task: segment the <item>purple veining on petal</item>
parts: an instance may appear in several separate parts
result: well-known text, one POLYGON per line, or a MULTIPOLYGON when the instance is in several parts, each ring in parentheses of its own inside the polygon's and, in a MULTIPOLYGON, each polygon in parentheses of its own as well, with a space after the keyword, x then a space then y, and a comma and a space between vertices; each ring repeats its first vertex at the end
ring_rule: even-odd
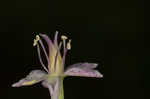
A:
POLYGON ((51 39, 46 35, 44 34, 39 34, 46 42, 48 45, 50 47, 52 43, 51 39))
POLYGON ((37 50, 39 59, 41 64, 44 69, 48 72, 48 71, 42 60, 41 56, 40 51, 39 45, 37 45, 37 50))
POLYGON ((47 73, 41 70, 32 70, 26 77, 13 84, 12 87, 16 87, 27 86, 32 85, 41 81, 45 80, 47 77, 47 73), (30 84, 25 84, 23 83, 28 83, 30 84), (33 82, 31 83, 28 82, 33 82))
POLYGON ((86 63, 80 63, 74 64, 68 67, 66 71, 65 70, 64 75, 71 76, 75 76, 90 77, 96 77, 100 78, 104 76, 99 72, 96 70, 93 69, 97 67, 97 64, 93 63, 89 63, 85 62, 86 63))
POLYGON ((80 68, 89 69, 93 69, 97 67, 99 65, 95 63, 90 63, 84 62, 86 63, 77 63, 69 66, 68 69, 76 67, 80 68))
POLYGON ((74 68, 67 70, 64 74, 64 75, 71 76, 75 76, 88 77, 94 77, 101 78, 104 76, 96 70, 90 70, 79 68, 74 68))

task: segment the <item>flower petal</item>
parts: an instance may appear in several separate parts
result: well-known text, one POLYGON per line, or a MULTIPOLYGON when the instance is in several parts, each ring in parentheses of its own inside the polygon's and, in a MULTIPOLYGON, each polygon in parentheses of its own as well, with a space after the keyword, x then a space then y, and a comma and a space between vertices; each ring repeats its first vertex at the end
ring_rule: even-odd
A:
POLYGON ((16 87, 27 86, 32 85, 41 81, 45 79, 47 74, 43 71, 39 70, 34 70, 30 72, 29 75, 28 75, 24 78, 13 84, 12 83, 12 87, 16 87))
POLYGON ((95 63, 90 63, 84 62, 86 63, 77 63, 70 66, 69 67, 68 69, 71 68, 75 67, 87 69, 93 69, 97 67, 99 65, 95 63))
POLYGON ((12 87, 19 87, 24 86, 23 83, 28 81, 24 80, 26 79, 21 79, 21 80, 13 84, 12 83, 12 87))
POLYGON ((50 48, 50 46, 52 46, 53 45, 51 39, 46 35, 44 34, 39 34, 46 42, 50 48), (51 45, 51 44, 52 44, 52 45, 51 45))
POLYGON ((96 70, 93 69, 97 67, 97 64, 93 63, 76 63, 78 64, 71 65, 66 71, 65 73, 64 71, 64 75, 69 76, 74 76, 89 77, 93 77, 102 78, 103 76, 101 73, 96 70))

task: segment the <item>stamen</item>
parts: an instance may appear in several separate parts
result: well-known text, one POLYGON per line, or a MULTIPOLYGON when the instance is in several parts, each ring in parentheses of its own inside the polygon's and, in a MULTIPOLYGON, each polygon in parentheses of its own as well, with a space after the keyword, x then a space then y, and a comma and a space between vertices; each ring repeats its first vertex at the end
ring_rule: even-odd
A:
POLYGON ((42 41, 40 39, 39 42, 42 48, 47 60, 48 64, 49 65, 50 65, 49 58, 48 56, 45 48, 42 41))
MULTIPOLYGON (((49 49, 50 49, 54 46, 51 40, 47 35, 43 34, 39 34, 46 42, 48 46, 49 49)), ((51 65, 50 64, 48 66, 49 71, 51 67, 51 65)), ((49 58, 49 63, 50 63, 51 63, 50 59, 49 58)), ((51 51, 49 50, 49 54, 51 51)), ((50 57, 50 56, 49 55, 49 57, 50 57)))
POLYGON ((34 46, 38 45, 37 44, 37 40, 34 39, 33 47, 34 46))
POLYGON ((69 42, 67 44, 67 49, 70 50, 71 48, 71 40, 69 40, 69 42))
POLYGON ((38 55, 40 62, 44 69, 48 72, 48 70, 44 64, 41 57, 39 45, 37 45, 37 49, 38 55))
POLYGON ((66 46, 66 39, 68 39, 66 36, 62 35, 61 38, 63 41, 64 52, 65 54, 66 46))
POLYGON ((65 57, 67 53, 68 52, 66 51, 71 49, 71 43, 70 45, 71 41, 70 39, 68 43, 67 44, 67 48, 65 44, 66 43, 65 40, 67 39, 69 39, 65 36, 60 37, 62 38, 64 47, 64 51, 61 63, 63 63, 64 65, 65 61, 65 57))
POLYGON ((41 40, 40 41, 40 36, 38 35, 36 35, 36 38, 34 40, 33 46, 36 46, 37 45, 37 50, 40 62, 44 69, 48 72, 47 68, 46 67, 43 63, 40 53, 40 49, 39 45, 36 44, 38 44, 38 40, 43 50, 45 55, 49 65, 49 59, 45 48, 41 40))
POLYGON ((62 35, 61 38, 63 40, 69 39, 67 37, 67 36, 62 35))
POLYGON ((39 35, 36 35, 36 39, 37 41, 41 39, 40 38, 39 35))
POLYGON ((36 35, 36 39, 34 39, 33 47, 34 45, 35 47, 38 43, 38 42, 40 39, 39 35, 36 35))

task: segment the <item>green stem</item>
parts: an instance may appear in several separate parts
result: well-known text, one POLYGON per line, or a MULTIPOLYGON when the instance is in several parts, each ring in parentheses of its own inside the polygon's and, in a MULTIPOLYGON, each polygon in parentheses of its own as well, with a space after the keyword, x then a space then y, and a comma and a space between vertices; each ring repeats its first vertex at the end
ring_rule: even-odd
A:
POLYGON ((64 77, 59 77, 57 82, 56 82, 53 95, 52 94, 51 99, 64 99, 64 95, 63 86, 63 81, 64 77))
POLYGON ((64 99, 64 95, 63 84, 63 79, 65 78, 61 77, 60 78, 60 84, 59 91, 59 95, 58 99, 64 99))

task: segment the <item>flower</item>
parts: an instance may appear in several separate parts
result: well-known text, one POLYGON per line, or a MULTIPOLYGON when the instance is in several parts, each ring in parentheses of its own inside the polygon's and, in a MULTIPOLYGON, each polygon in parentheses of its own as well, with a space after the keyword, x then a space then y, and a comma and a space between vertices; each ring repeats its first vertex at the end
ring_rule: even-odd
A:
POLYGON ((99 65, 95 63, 82 62, 84 63, 77 63, 70 66, 65 70, 64 71, 65 59, 67 52, 67 51, 71 49, 71 39, 70 41, 69 39, 67 44, 66 42, 68 38, 65 35, 61 36, 62 41, 58 44, 57 37, 58 39, 58 32, 56 31, 53 43, 52 41, 47 35, 43 34, 36 35, 36 39, 34 39, 33 47, 34 46, 36 46, 40 62, 45 71, 39 70, 34 70, 30 72, 27 76, 16 83, 13 84, 12 87, 16 87, 27 86, 32 85, 39 82, 42 82, 42 85, 46 88, 48 88, 51 96, 51 99, 64 99, 63 86, 63 79, 68 76, 76 76, 87 77, 91 77, 102 78, 103 76, 101 73, 94 69, 99 65), (41 47, 45 55, 47 62, 47 67, 45 66, 41 57, 40 48, 41 47), (42 41, 42 39, 45 40, 48 46, 48 51, 50 52, 47 52, 45 47, 42 41), (63 56, 60 51, 62 45, 63 43, 63 56))

